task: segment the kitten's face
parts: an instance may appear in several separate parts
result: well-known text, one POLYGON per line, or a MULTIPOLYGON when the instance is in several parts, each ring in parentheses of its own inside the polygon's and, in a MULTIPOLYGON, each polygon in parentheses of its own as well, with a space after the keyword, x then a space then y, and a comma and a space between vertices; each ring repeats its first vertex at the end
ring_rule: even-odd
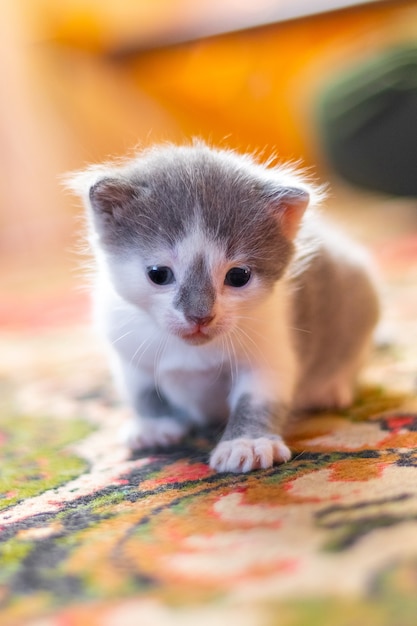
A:
POLYGON ((230 258, 221 242, 212 239, 196 227, 172 248, 158 249, 144 257, 133 250, 123 258, 114 258, 109 262, 112 279, 117 291, 123 298, 149 313, 162 331, 177 336, 189 344, 200 345, 224 334, 233 332, 239 322, 254 314, 254 309, 270 292, 270 282, 259 274, 248 256, 243 254, 230 258))
POLYGON ((269 170, 233 153, 212 150, 204 146, 183 148, 170 147, 153 150, 123 168, 115 168, 95 182, 89 192, 90 219, 97 238, 97 246, 104 258, 115 289, 126 300, 149 313, 163 332, 174 335, 191 344, 202 344, 226 333, 232 333, 242 319, 252 315, 258 303, 268 296, 274 284, 284 273, 293 249, 292 241, 309 196, 302 188, 285 185, 276 171, 269 170))

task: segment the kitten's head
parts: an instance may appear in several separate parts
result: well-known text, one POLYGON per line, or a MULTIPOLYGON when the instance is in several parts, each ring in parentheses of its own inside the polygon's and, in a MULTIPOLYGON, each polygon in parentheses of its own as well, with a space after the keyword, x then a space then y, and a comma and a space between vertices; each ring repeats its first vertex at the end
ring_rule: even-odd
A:
POLYGON ((289 169, 270 169, 234 152, 212 149, 201 143, 183 147, 169 146, 151 148, 123 165, 94 167, 71 178, 69 185, 84 196, 94 245, 101 266, 122 298, 149 313, 162 330, 180 337, 188 343, 201 344, 232 330, 260 302, 269 295, 274 284, 283 276, 293 253, 293 241, 309 199, 308 187, 289 169))

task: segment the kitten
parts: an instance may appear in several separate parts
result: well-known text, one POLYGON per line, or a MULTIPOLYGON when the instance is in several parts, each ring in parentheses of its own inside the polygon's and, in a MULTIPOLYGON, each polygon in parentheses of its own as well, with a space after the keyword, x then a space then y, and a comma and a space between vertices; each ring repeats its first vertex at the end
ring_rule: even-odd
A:
POLYGON ((220 472, 246 472, 290 460, 291 453, 281 436, 290 411, 347 406, 352 402, 357 373, 371 341, 378 314, 378 300, 367 258, 361 248, 329 227, 308 205, 320 200, 320 193, 289 167, 270 168, 232 151, 212 149, 199 141, 190 146, 161 146, 148 149, 124 163, 92 167, 72 177, 68 184, 84 198, 98 268, 95 295, 96 321, 112 346, 112 366, 120 388, 134 415, 124 435, 131 449, 173 445, 186 435, 192 426, 221 420, 225 425, 223 435, 209 458, 211 467, 220 472))

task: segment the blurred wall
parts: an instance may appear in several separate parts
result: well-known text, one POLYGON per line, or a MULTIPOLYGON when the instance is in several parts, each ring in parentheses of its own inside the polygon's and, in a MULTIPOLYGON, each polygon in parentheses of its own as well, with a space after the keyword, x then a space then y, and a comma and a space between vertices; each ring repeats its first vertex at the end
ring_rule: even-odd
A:
POLYGON ((74 245, 76 229, 75 216, 80 212, 76 202, 61 190, 59 179, 63 172, 131 150, 135 146, 163 140, 183 141, 196 134, 214 143, 246 150, 261 150, 266 155, 277 152, 281 158, 301 159, 308 165, 314 165, 323 179, 327 176, 314 121, 314 106, 320 90, 333 74, 395 42, 417 39, 417 10, 415 2, 383 2, 167 47, 148 49, 153 42, 148 36, 145 50, 139 34, 153 28, 161 40, 166 24, 175 19, 179 23, 186 1, 113 0, 103 3, 92 0, 2 0, 0 7, 0 156, 2 171, 0 195, 0 273, 11 267, 50 268, 68 260, 68 250, 74 245), (142 20, 135 39, 135 12, 140 4, 142 20))

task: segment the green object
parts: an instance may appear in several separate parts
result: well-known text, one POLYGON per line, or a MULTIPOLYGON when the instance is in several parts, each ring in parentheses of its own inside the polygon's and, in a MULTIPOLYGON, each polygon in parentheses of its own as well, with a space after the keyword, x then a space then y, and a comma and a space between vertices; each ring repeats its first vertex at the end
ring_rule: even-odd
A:
POLYGON ((330 163, 337 173, 350 182, 358 186, 399 196, 417 196, 417 47, 403 47, 390 50, 347 73, 328 87, 323 94, 319 111, 319 123, 325 152, 330 163))

